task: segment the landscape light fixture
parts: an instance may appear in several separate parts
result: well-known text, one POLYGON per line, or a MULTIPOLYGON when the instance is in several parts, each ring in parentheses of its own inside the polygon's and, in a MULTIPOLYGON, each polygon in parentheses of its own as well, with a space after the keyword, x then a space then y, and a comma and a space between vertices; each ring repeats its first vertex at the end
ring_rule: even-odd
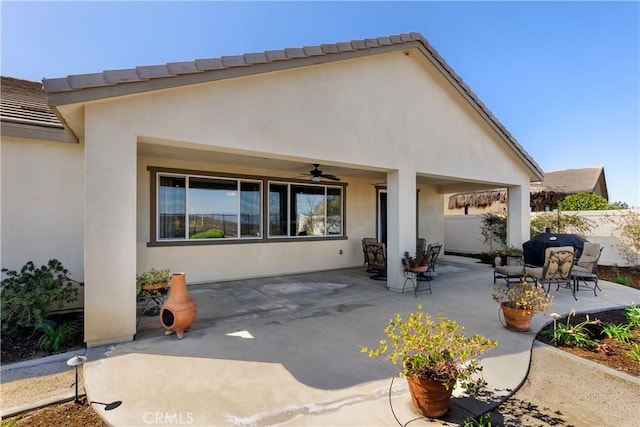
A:
POLYGON ((80 403, 80 401, 78 395, 78 367, 82 365, 86 362, 87 358, 84 356, 74 356, 65 363, 69 366, 73 366, 75 369, 75 403, 80 403))

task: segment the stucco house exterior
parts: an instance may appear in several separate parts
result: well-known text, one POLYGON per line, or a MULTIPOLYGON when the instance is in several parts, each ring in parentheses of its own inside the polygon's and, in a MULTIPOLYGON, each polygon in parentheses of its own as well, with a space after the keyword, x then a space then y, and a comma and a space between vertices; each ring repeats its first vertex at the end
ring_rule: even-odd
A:
POLYGON ((432 242, 444 240, 444 194, 505 187, 509 195, 509 243, 519 245, 529 238, 529 186, 544 176, 539 166, 426 40, 417 32, 393 36, 71 76, 42 80, 48 108, 32 107, 40 113, 54 112, 49 125, 6 117, 3 109, 1 157, 2 170, 1 265, 17 269, 29 259, 42 263, 56 256, 84 283, 85 337, 88 346, 133 339, 136 332, 135 274, 153 267, 185 272, 188 284, 358 266, 362 265, 362 237, 377 237, 387 242, 387 285, 391 291, 402 289, 401 255, 414 249, 418 235, 432 242), (341 181, 309 177, 314 164, 341 181))

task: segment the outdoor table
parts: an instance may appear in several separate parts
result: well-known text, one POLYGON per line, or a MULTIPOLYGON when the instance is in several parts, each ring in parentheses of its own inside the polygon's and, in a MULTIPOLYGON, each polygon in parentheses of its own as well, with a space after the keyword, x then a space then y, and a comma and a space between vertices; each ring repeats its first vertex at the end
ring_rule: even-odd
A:
POLYGON ((579 282, 582 281, 584 282, 584 286, 589 289, 593 289, 595 297, 597 294, 597 290, 601 290, 598 285, 598 279, 596 274, 587 272, 579 271, 571 271, 571 277, 573 281, 573 290, 574 298, 577 300, 575 296, 575 292, 579 290, 579 282), (593 282, 594 284, 593 288, 589 287, 586 282, 593 282))

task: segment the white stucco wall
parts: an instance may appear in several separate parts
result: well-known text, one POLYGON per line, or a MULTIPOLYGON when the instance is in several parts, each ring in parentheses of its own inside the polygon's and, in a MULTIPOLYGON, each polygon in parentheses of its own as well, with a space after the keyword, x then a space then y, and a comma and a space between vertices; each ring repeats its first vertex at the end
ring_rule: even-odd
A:
MULTIPOLYGON (((84 205, 83 147, 78 144, 30 140, 3 136, 1 142, 1 192, 2 196, 1 217, 2 267, 18 270, 28 261, 33 261, 38 266, 44 265, 52 258, 58 259, 69 271, 71 277, 80 281, 84 280, 83 250, 84 228, 84 205)), ((82 307, 82 291, 79 301, 68 308, 82 307)))
MULTIPOLYGON (((399 259, 403 251, 415 247, 416 224, 415 213, 416 176, 450 178, 506 187, 521 186, 528 189, 530 172, 484 120, 421 54, 414 50, 325 64, 92 102, 84 107, 86 205, 85 277, 88 287, 87 306, 92 313, 84 323, 89 345, 130 338, 135 331, 133 287, 136 273, 153 266, 186 271, 188 282, 193 282, 317 270, 361 264, 360 238, 375 235, 375 192, 371 181, 344 178, 347 183, 347 241, 295 242, 186 247, 148 247, 148 179, 147 164, 160 165, 168 159, 136 159, 135 144, 140 141, 273 158, 293 158, 301 161, 387 171, 389 232, 389 286, 395 288, 403 285, 399 259)), ((422 193, 418 231, 431 242, 444 240, 442 187, 427 185, 422 193)), ((193 161, 179 167, 208 170, 214 166, 193 161)))
MULTIPOLYGON (((584 236, 588 241, 601 244, 604 248, 598 264, 602 265, 610 265, 627 266, 632 265, 624 254, 623 249, 626 245, 619 239, 615 224, 608 219, 612 217, 618 217, 625 214, 628 210, 610 210, 606 211, 568 211, 563 213, 581 216, 592 223, 593 227, 588 234, 584 236)), ((444 222, 445 238, 446 247, 448 251, 460 253, 477 254, 494 251, 499 248, 499 244, 495 243, 491 246, 485 242, 481 233, 482 215, 447 215, 444 222)), ((531 218, 546 214, 542 212, 530 213, 531 218)), ((522 245, 514 245, 520 247, 522 245)))
POLYGON ((186 272, 187 283, 195 283, 295 273, 357 266, 363 263, 361 239, 375 234, 376 213, 375 209, 375 190, 370 180, 341 177, 343 181, 348 182, 345 192, 347 207, 345 220, 347 240, 309 241, 302 239, 292 239, 288 242, 249 243, 187 246, 149 247, 150 233, 150 191, 148 166, 167 167, 208 172, 230 173, 254 176, 258 179, 264 176, 274 176, 272 171, 233 167, 195 162, 175 161, 153 158, 139 158, 138 167, 137 204, 137 272, 154 267, 186 272))

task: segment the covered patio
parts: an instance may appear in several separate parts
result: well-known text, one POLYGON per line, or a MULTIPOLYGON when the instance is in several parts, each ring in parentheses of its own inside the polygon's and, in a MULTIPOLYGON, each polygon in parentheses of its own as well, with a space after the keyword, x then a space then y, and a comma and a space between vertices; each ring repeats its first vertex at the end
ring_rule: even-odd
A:
MULTIPOLYGON (((174 335, 164 336, 157 317, 143 317, 135 341, 114 346, 105 358, 89 362, 85 367, 85 386, 90 400, 101 402, 123 401, 117 409, 106 411, 99 405, 93 405, 112 425, 140 425, 161 419, 166 424, 217 425, 396 425, 391 408, 402 424, 417 417, 411 406, 406 383, 397 377, 397 369, 387 361, 371 359, 358 351, 362 345, 373 345, 383 338, 383 328, 393 314, 410 312, 420 303, 431 316, 441 314, 460 322, 471 333, 478 332, 499 342, 498 346, 484 355, 482 362, 489 392, 480 400, 455 395, 445 421, 458 424, 469 415, 478 415, 496 405, 518 389, 527 376, 532 343, 538 330, 551 320, 548 313, 536 314, 529 333, 515 333, 503 327, 498 318, 498 305, 490 299, 493 286, 491 268, 472 259, 445 255, 438 263, 432 286, 434 294, 388 291, 384 282, 371 280, 363 267, 193 285, 188 289, 198 305, 199 314, 194 327, 180 342, 174 335), (390 392, 391 378, 395 378, 390 392)), ((572 310, 593 312, 640 302, 640 291, 603 281, 598 296, 587 290, 576 303, 568 289, 552 290, 555 300, 549 312, 565 314, 572 310)))

